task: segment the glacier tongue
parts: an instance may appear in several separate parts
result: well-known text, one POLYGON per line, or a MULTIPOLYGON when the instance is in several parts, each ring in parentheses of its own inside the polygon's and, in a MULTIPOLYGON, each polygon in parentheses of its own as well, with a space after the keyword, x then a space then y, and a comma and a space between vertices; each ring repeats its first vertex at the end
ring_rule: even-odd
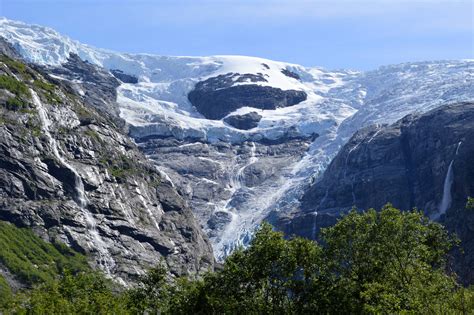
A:
POLYGON ((117 90, 121 116, 130 126, 130 134, 159 168, 187 197, 197 217, 213 242, 216 256, 222 258, 238 245, 248 243, 256 226, 275 211, 291 211, 298 207, 299 196, 306 185, 316 180, 347 140, 359 129, 374 124, 392 123, 406 115, 420 113, 451 102, 474 99, 474 61, 444 61, 409 63, 382 67, 374 71, 360 72, 347 70, 333 71, 244 56, 176 57, 120 53, 92 47, 70 39, 48 28, 0 18, 0 36, 6 37, 28 61, 45 65, 61 65, 73 52, 81 58, 110 70, 119 70, 138 79, 138 83, 123 83, 117 90), (220 120, 205 119, 188 101, 188 94, 196 84, 209 78, 229 73, 258 75, 266 79, 256 82, 238 81, 234 86, 251 84, 305 92, 308 98, 297 105, 269 110, 256 109, 248 106, 237 109, 232 115, 256 112, 262 117, 256 128, 245 130, 237 129, 220 120))

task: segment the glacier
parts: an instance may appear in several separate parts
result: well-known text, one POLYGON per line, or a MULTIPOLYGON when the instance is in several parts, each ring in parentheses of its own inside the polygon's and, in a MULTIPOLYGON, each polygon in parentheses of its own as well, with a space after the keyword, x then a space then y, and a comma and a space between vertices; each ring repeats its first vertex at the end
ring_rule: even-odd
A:
POLYGON ((308 183, 316 181, 339 150, 357 130, 375 124, 389 124, 409 114, 424 112, 445 104, 474 99, 474 60, 450 60, 418 62, 384 66, 372 71, 339 70, 335 71, 246 56, 215 56, 199 57, 120 53, 83 44, 46 27, 1 18, 0 23, 0 35, 12 44, 26 60, 41 65, 60 65, 66 62, 70 54, 76 54, 82 59, 109 70, 119 70, 138 79, 138 83, 122 83, 117 89, 120 115, 130 127, 130 133, 171 182, 180 187, 188 194, 191 205, 213 244, 216 257, 222 259, 238 246, 247 244, 256 226, 275 212, 292 211, 298 207, 299 198, 308 183), (237 129, 220 120, 205 119, 192 105, 187 96, 198 82, 227 73, 263 75, 267 81, 253 82, 236 82, 235 85, 255 84, 287 90, 305 91, 308 99, 296 105, 272 110, 264 110, 247 107, 240 108, 228 115, 256 112, 263 117, 257 127, 249 130, 237 129), (177 171, 177 167, 152 150, 146 150, 148 144, 138 141, 148 137, 174 138, 179 143, 171 157, 186 153, 212 169, 215 174, 184 174, 177 171), (283 158, 279 153, 271 155, 265 141, 282 141, 289 131, 296 137, 307 138, 316 134, 316 139, 298 145, 305 150, 303 154, 283 158), (283 160, 282 165, 260 184, 249 183, 244 175, 252 168, 267 170, 268 165, 283 160), (229 216, 222 228, 212 232, 209 222, 216 215, 229 216), (202 189, 205 196, 210 187, 216 191, 216 196, 193 198, 202 189), (223 142, 230 145, 229 153, 224 154, 219 150, 223 142), (283 71, 292 71, 299 79, 286 75, 283 71), (204 155, 203 150, 213 154, 204 155))

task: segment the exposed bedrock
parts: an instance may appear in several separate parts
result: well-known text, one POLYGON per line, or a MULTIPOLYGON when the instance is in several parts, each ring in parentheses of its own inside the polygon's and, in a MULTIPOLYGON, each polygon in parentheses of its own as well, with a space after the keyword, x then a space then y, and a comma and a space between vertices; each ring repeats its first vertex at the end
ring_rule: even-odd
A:
POLYGON ((134 76, 123 72, 123 71, 117 69, 113 69, 109 71, 118 79, 124 83, 129 83, 134 84, 138 83, 138 78, 134 76))
POLYGON ((230 226, 239 225, 239 229, 235 230, 229 237, 229 243, 235 242, 245 235, 254 226, 254 222, 259 222, 263 217, 265 208, 271 205, 270 197, 282 184, 290 174, 293 164, 303 157, 312 139, 287 139, 281 142, 267 143, 247 141, 239 144, 232 144, 224 142, 210 143, 190 139, 180 140, 172 137, 164 138, 152 138, 136 139, 141 149, 158 167, 162 172, 168 175, 175 187, 179 187, 185 197, 189 201, 194 213, 218 250, 218 244, 223 243, 224 234, 230 226))
POLYGON ((224 118, 224 122, 225 122, 234 127, 238 129, 244 130, 248 130, 257 127, 260 120, 263 117, 256 112, 251 112, 243 115, 234 115, 224 118))
POLYGON ((188 94, 188 99, 203 116, 209 119, 222 119, 230 113, 242 107, 250 107, 260 109, 273 109, 295 105, 307 99, 307 95, 304 91, 290 90, 284 90, 277 88, 255 84, 238 85, 239 82, 264 82, 267 80, 263 76, 248 74, 241 75, 233 73, 221 75, 207 79, 196 84, 195 88, 188 94))

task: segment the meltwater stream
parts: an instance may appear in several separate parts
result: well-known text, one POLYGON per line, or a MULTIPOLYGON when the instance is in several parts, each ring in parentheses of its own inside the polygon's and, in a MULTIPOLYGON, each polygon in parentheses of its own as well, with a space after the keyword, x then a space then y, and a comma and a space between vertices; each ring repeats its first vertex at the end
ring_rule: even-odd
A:
POLYGON ((232 202, 238 193, 240 193, 242 189, 252 189, 246 186, 244 173, 247 168, 258 161, 258 157, 256 155, 256 146, 255 142, 249 142, 249 157, 245 164, 236 170, 233 170, 230 180, 230 188, 232 192, 231 198, 227 200, 221 210, 221 211, 229 214, 231 219, 227 227, 223 233, 220 240, 216 245, 218 255, 217 259, 223 259, 229 255, 233 250, 244 243, 244 239, 251 236, 244 233, 243 234, 242 223, 249 220, 251 216, 252 209, 250 209, 245 212, 242 211, 238 212, 232 207, 232 202))
POLYGON ((76 195, 74 200, 79 207, 86 222, 87 232, 90 239, 88 243, 91 249, 97 250, 99 257, 99 267, 109 276, 111 276, 111 272, 115 265, 115 261, 111 256, 106 245, 97 230, 97 224, 92 214, 88 211, 87 207, 89 202, 85 193, 83 182, 80 176, 73 166, 68 163, 59 153, 58 146, 56 139, 51 135, 50 130, 51 122, 48 117, 45 109, 40 99, 34 90, 30 89, 33 101, 38 111, 42 126, 42 130, 47 138, 55 157, 60 163, 74 174, 75 190, 76 195))

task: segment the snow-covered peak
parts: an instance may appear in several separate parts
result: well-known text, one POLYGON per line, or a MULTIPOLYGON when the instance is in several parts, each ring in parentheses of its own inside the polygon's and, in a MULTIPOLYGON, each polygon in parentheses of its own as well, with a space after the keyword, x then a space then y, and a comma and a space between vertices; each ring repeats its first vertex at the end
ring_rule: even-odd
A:
MULTIPOLYGON (((13 44, 14 46, 26 60, 43 65, 59 65, 65 62, 71 53, 80 54, 83 45, 77 41, 72 40, 66 36, 60 34, 52 28, 10 20, 3 17, 0 20, 0 35, 13 44)), ((80 55, 85 55, 85 52, 80 55)))
MULTIPOLYGON (((139 77, 141 81, 158 82, 168 82, 188 78, 204 79, 221 74, 232 73, 249 74, 262 74, 267 80, 258 84, 276 87, 283 89, 303 89, 304 87, 300 81, 284 74, 281 70, 288 69, 305 74, 301 77, 305 81, 313 81, 312 72, 298 65, 273 61, 261 58, 244 56, 210 56, 206 57, 170 56, 165 56, 146 54, 134 54, 120 53, 109 50, 97 48, 81 43, 57 32, 51 28, 0 18, 0 35, 12 43, 17 50, 29 61, 43 65, 59 65, 66 62, 71 53, 77 54, 80 58, 108 69, 119 69, 126 73, 139 77)), ((238 84, 246 84, 242 82, 238 84)))
POLYGON ((92 47, 71 39, 50 28, 13 21, 3 18, 0 22, 0 35, 13 44, 16 49, 29 61, 44 65, 59 65, 65 62, 71 53, 76 54, 82 59, 110 70, 116 69, 138 78, 138 84, 122 84, 118 90, 122 117, 133 126, 148 126, 144 132, 159 133, 181 137, 198 137, 208 141, 223 140, 238 142, 260 137, 275 138, 284 133, 285 129, 293 125, 302 125, 301 132, 306 135, 316 133, 330 121, 342 121, 351 110, 344 107, 331 112, 315 110, 311 108, 320 102, 321 96, 332 88, 342 85, 343 79, 354 74, 349 72, 332 73, 318 68, 307 68, 294 64, 274 61, 262 58, 242 56, 211 56, 205 57, 165 56, 146 54, 128 54, 92 47), (303 91, 309 96, 303 104, 283 111, 273 110, 262 111, 263 118, 259 127, 251 131, 240 131, 220 121, 205 120, 188 101, 187 96, 197 82, 228 73, 244 75, 251 74, 264 78, 257 82, 236 79, 235 85, 254 84, 289 90, 303 91), (301 119, 308 121, 300 124, 301 119), (320 126, 317 122, 324 122, 320 126))
MULTIPOLYGON (((367 123, 398 119, 401 115, 416 110, 428 109, 442 102, 470 98, 472 93, 466 87, 472 80, 474 62, 468 60, 412 63, 382 67, 374 71, 365 72, 345 71, 330 72, 320 68, 309 68, 299 65, 246 56, 219 56, 197 57, 121 53, 93 47, 71 39, 50 28, 1 18, 0 23, 0 35, 7 39, 29 61, 45 65, 58 65, 65 62, 71 53, 77 54, 80 58, 110 70, 116 69, 138 78, 138 84, 122 84, 118 90, 122 117, 132 125, 140 127, 147 126, 145 133, 157 133, 182 137, 197 137, 207 141, 222 140, 237 142, 265 137, 274 138, 284 133, 285 129, 291 127, 303 135, 318 133, 325 129, 329 121, 337 125, 357 112, 353 118, 367 123), (273 110, 258 110, 262 118, 257 128, 247 131, 238 130, 220 120, 205 120, 190 103, 187 97, 197 82, 228 73, 244 75, 251 74, 263 78, 258 81, 242 80, 235 76, 235 85, 250 84, 264 85, 282 89, 303 91, 308 95, 307 100, 296 106, 273 110)), ((246 113, 255 110, 249 107, 238 109, 234 114, 246 113)), ((358 128, 358 124, 350 124, 351 128, 358 128)))
POLYGON ((45 65, 58 65, 65 62, 71 53, 77 54, 80 58, 110 70, 116 69, 138 78, 138 84, 122 84, 118 89, 118 100, 122 117, 130 124, 136 127, 137 136, 152 134, 166 135, 181 138, 190 137, 212 142, 221 140, 235 142, 266 138, 273 139, 283 135, 289 127, 304 136, 328 133, 328 127, 341 125, 351 133, 365 124, 391 122, 413 111, 424 111, 447 102, 473 99, 474 60, 424 62, 385 66, 370 72, 341 71, 333 72, 318 68, 309 68, 299 65, 246 56, 219 56, 197 57, 121 53, 93 47, 71 39, 50 28, 0 18, 0 35, 12 44, 29 61, 45 65), (270 110, 257 110, 250 107, 240 108, 229 115, 249 113, 256 110, 262 118, 257 127, 250 130, 239 130, 220 120, 205 119, 189 102, 188 95, 197 83, 206 79, 229 73, 243 75, 232 75, 236 85, 249 84, 264 85, 282 89, 304 91, 308 99, 295 106, 270 110), (244 74, 251 74, 262 78, 256 81, 246 80, 244 74))

